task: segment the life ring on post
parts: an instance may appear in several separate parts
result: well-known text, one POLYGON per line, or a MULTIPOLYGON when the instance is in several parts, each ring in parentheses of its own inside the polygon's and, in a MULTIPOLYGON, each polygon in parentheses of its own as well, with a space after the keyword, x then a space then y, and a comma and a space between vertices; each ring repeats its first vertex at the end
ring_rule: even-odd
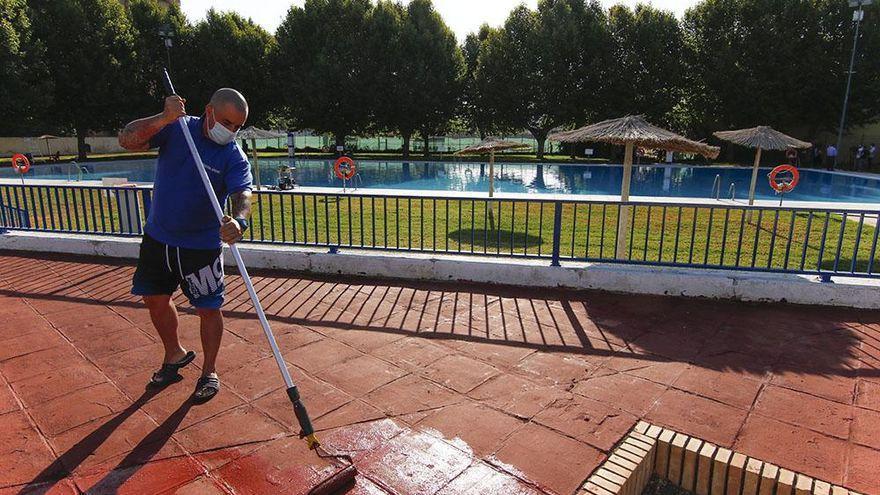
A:
POLYGON ((334 164, 334 172, 337 178, 344 180, 350 180, 356 175, 357 167, 353 159, 347 156, 342 156, 336 160, 334 164))
POLYGON ((17 153, 12 156, 11 165, 14 170, 20 174, 25 174, 30 170, 31 165, 28 159, 24 154, 17 153))
POLYGON ((784 164, 776 167, 772 170, 768 176, 770 185, 777 193, 786 193, 792 191, 797 185, 799 181, 799 172, 797 168, 788 164, 784 164), (785 172, 790 173, 793 177, 789 180, 785 179, 781 180, 777 179, 778 175, 785 172))

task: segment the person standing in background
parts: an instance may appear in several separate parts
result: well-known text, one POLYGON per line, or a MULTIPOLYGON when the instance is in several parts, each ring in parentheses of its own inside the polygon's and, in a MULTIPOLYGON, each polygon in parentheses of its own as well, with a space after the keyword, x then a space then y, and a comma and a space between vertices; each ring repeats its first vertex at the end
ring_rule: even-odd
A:
POLYGON ((834 171, 834 163, 837 156, 837 149, 833 144, 829 144, 826 149, 826 169, 830 171, 834 171))

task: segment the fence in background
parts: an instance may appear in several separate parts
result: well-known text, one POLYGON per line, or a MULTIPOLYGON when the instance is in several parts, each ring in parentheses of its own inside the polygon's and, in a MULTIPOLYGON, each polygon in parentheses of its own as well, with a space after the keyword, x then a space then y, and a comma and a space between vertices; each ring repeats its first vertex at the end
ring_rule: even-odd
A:
MULTIPOLYGON (((878 277, 874 261, 878 243, 877 210, 852 210, 833 208, 752 207, 719 203, 708 205, 543 199, 539 196, 521 199, 369 194, 262 191, 254 194, 251 227, 245 235, 248 242, 318 247, 334 251, 347 248, 390 251, 440 253, 516 258, 546 259, 555 266, 562 261, 586 261, 809 274, 878 277)), ((151 189, 70 185, 7 185, 0 185, 0 229, 138 236, 151 205, 151 189)))

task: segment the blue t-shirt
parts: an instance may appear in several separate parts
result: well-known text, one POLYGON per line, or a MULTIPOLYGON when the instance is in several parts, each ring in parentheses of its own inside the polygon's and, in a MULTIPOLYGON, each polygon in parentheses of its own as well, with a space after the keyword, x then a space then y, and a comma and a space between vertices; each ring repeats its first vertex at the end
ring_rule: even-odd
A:
MULTIPOLYGON (((179 124, 175 121, 164 128, 150 140, 150 148, 159 148, 159 152, 151 207, 144 230, 148 235, 165 244, 176 247, 192 249, 214 249, 222 245, 219 235, 219 223, 214 212, 179 124)), ((219 201, 224 206, 229 194, 251 188, 252 178, 248 159, 234 141, 222 147, 203 135, 202 118, 187 116, 186 121, 219 201)))

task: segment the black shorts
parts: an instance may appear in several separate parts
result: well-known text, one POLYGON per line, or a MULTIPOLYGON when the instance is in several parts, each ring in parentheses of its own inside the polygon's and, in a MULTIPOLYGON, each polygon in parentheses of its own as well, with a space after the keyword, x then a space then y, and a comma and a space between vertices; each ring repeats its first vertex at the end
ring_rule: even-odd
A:
POLYGON ((155 295, 172 295, 179 285, 193 307, 205 309, 220 309, 224 300, 224 278, 222 248, 204 250, 179 248, 166 245, 145 234, 141 243, 138 263, 133 279, 132 294, 144 296, 155 295))

